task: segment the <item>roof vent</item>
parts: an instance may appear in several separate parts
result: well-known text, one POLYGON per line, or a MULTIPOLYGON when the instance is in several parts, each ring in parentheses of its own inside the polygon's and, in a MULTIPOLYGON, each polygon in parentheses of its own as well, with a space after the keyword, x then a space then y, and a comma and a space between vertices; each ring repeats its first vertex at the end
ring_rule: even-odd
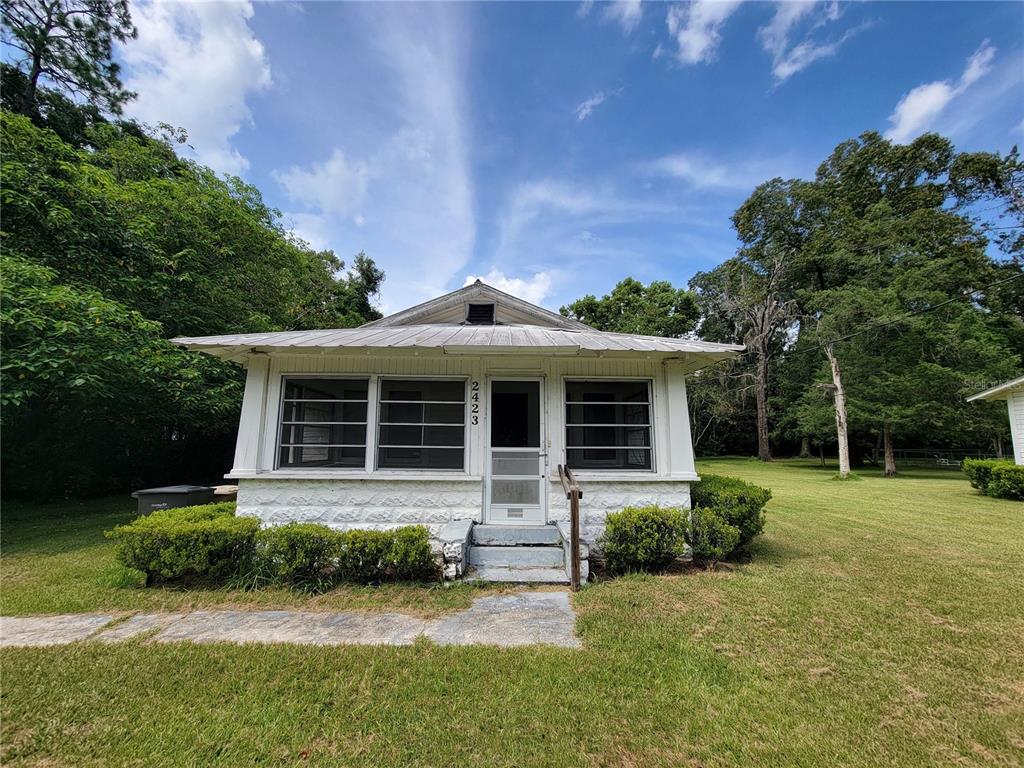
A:
POLYGON ((468 324, 483 325, 495 325, 495 303, 469 303, 467 309, 466 321, 468 324))

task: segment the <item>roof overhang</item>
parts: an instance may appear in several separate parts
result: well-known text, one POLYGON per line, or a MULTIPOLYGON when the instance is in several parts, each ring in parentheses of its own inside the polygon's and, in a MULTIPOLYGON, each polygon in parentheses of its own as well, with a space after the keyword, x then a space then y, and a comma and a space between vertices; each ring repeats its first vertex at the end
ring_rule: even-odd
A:
POLYGON ((1024 393, 1024 376, 1011 380, 990 388, 966 398, 967 402, 971 402, 979 400, 1004 400, 1015 394, 1024 393))

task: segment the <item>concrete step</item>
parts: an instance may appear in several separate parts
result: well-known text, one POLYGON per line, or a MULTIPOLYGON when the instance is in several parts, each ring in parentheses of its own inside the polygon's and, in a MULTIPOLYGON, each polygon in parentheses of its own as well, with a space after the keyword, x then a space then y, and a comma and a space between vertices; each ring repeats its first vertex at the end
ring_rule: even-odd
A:
POLYGON ((469 581, 483 581, 517 583, 534 583, 569 584, 570 580, 564 568, 542 568, 538 567, 516 568, 497 566, 477 566, 469 569, 466 574, 465 579, 469 581))
POLYGON ((563 548, 559 545, 547 545, 543 546, 471 546, 469 556, 470 565, 486 566, 564 568, 565 561, 563 548))
POLYGON ((548 544, 555 545, 560 543, 561 537, 557 527, 553 525, 530 526, 475 525, 472 531, 474 544, 484 546, 510 546, 543 545, 548 544))

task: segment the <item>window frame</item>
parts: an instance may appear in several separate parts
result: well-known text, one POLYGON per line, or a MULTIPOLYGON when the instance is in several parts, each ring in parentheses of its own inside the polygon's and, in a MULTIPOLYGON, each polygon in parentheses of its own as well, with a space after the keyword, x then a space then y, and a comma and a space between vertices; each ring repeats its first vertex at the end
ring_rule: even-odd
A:
MULTIPOLYGON (((280 391, 276 422, 273 470, 309 472, 321 471, 342 472, 365 472, 366 458, 370 449, 370 431, 372 407, 373 376, 366 374, 352 374, 342 373, 334 374, 300 373, 294 374, 282 373, 279 380, 280 391), (366 401, 325 399, 321 402, 365 402, 367 407, 363 446, 353 445, 349 447, 364 447, 364 459, 361 465, 345 466, 318 465, 314 466, 288 466, 281 462, 281 449, 292 445, 284 443, 284 433, 286 425, 285 416, 286 402, 297 399, 286 397, 289 382, 303 380, 336 380, 365 381, 367 386, 366 401)), ((288 421, 288 425, 307 423, 314 425, 337 425, 363 424, 363 422, 302 422, 288 421)), ((332 444, 326 444, 322 447, 337 447, 332 444)), ((297 447, 318 447, 316 444, 297 447)))
MULTIPOLYGON (((592 472, 599 476, 611 476, 618 474, 633 476, 638 475, 658 475, 657 426, 657 415, 658 410, 656 380, 654 376, 574 375, 562 377, 562 415, 563 461, 569 466, 568 456, 570 450, 586 450, 588 446, 570 446, 569 441, 569 429, 588 426, 627 427, 632 426, 648 428, 649 445, 643 446, 589 446, 593 449, 616 450, 646 450, 650 452, 650 466, 633 468, 616 466, 571 467, 573 471, 582 476, 592 472), (568 384, 586 382, 606 384, 618 382, 644 382, 647 388, 647 399, 645 403, 633 403, 638 405, 646 403, 648 410, 648 423, 632 425, 626 423, 620 424, 598 425, 587 422, 580 424, 570 424, 568 412, 569 405, 587 405, 583 402, 571 402, 568 397, 568 384)), ((628 405, 630 401, 623 401, 611 405, 628 405)))
MULTIPOLYGON (((367 471, 376 474, 420 474, 427 475, 438 473, 447 475, 458 474, 465 474, 469 472, 468 450, 471 438, 470 421, 468 417, 470 398, 470 377, 465 375, 448 375, 388 374, 375 376, 373 448, 372 460, 367 460, 367 471), (420 403, 443 402, 454 405, 457 401, 382 401, 382 394, 384 381, 405 381, 409 382, 432 381, 451 381, 462 382, 462 424, 435 424, 439 426, 463 426, 462 446, 414 446, 420 448, 433 448, 451 450, 462 447, 462 459, 461 466, 457 468, 403 467, 380 467, 380 434, 381 426, 400 425, 404 424, 382 421, 383 405, 387 402, 416 402, 420 403)), ((422 422, 417 425, 422 427, 435 425, 433 422, 422 422)), ((405 426, 417 424, 406 423, 405 426)), ((397 447, 387 445, 383 447, 397 447)))

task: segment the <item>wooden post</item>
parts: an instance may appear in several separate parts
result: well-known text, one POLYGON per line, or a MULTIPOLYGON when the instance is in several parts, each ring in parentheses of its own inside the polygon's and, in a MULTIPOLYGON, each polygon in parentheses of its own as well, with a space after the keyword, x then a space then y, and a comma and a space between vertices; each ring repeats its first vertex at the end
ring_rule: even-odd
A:
POLYGON ((559 476, 563 489, 570 504, 570 575, 571 587, 573 591, 578 591, 580 587, 581 556, 580 541, 579 503, 582 493, 570 469, 559 464, 558 469, 559 476))

